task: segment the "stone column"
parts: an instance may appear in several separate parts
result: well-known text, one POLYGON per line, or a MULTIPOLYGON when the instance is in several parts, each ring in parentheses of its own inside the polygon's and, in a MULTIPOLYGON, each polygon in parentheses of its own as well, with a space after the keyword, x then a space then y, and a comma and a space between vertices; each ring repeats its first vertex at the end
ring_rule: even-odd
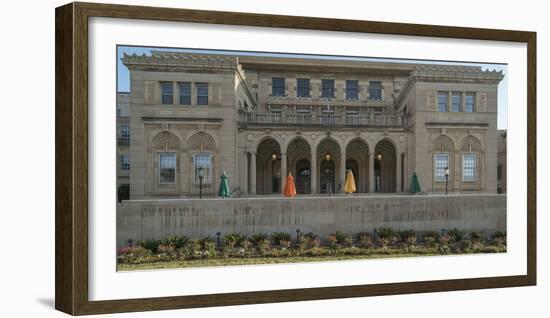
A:
POLYGON ((245 150, 244 155, 244 160, 243 179, 242 188, 241 192, 244 194, 248 194, 248 181, 249 183, 248 174, 249 167, 248 158, 248 154, 245 150))
POLYGON ((369 156, 369 187, 368 192, 375 192, 375 175, 374 166, 375 154, 373 153, 372 152, 369 156))
POLYGON ((396 192, 400 193, 401 191, 402 178, 401 175, 401 163, 402 161, 401 154, 398 152, 396 160, 396 183, 397 181, 396 188, 396 192))
POLYGON ((256 154, 255 152, 251 152, 251 160, 250 181, 250 186, 249 193, 253 195, 257 194, 256 193, 256 154))
MULTIPOLYGON (((280 170, 281 178, 281 182, 280 186, 281 188, 280 192, 283 194, 286 181, 287 171, 287 157, 286 153, 281 153, 281 166, 280 170)), ((295 176, 292 177, 296 178, 295 176)))
POLYGON ((311 192, 311 194, 316 194, 317 192, 317 160, 315 152, 312 152, 311 156, 310 169, 311 192))
POLYGON ((339 192, 343 192, 345 183, 346 175, 346 152, 344 151, 341 152, 340 165, 340 176, 339 181, 340 185, 339 192))

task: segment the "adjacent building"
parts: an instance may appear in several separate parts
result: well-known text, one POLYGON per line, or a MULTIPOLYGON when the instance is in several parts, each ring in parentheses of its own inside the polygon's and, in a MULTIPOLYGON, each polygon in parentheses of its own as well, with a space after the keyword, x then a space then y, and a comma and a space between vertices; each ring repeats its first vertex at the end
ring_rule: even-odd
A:
POLYGON ((280 193, 286 176, 291 173, 295 178, 298 194, 338 193, 342 190, 347 170, 353 171, 359 193, 394 193, 407 192, 414 172, 418 175, 423 190, 427 192, 458 192, 497 193, 497 152, 497 91, 504 74, 494 71, 484 71, 480 67, 299 58, 218 55, 155 51, 150 55, 126 55, 121 59, 130 72, 130 94, 119 94, 119 106, 119 183, 130 185, 130 198, 191 197, 200 194, 214 196, 218 187, 220 174, 226 172, 233 195, 247 196, 280 193))

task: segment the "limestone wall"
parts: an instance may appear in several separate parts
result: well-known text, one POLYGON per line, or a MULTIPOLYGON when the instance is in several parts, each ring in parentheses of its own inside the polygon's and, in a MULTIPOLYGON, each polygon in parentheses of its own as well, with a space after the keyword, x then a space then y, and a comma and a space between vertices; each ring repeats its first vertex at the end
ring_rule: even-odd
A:
POLYGON ((439 231, 445 228, 457 228, 465 230, 481 230, 487 233, 506 229, 506 195, 486 194, 473 195, 377 196, 367 196, 305 197, 289 199, 281 197, 243 198, 235 199, 201 199, 147 200, 125 201, 117 207, 117 246, 126 245, 128 239, 141 240, 152 238, 158 239, 173 235, 186 235, 194 238, 215 237, 218 230, 223 233, 238 232, 250 235, 256 233, 270 233, 284 231, 295 235, 296 229, 306 232, 313 232, 323 238, 328 234, 337 230, 352 234, 384 226, 402 230, 409 229, 420 231, 439 231))

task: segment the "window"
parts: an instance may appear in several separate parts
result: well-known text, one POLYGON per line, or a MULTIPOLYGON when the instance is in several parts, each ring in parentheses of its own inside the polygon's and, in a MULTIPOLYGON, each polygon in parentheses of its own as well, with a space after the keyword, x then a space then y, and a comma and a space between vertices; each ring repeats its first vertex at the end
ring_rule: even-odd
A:
POLYGON ((120 138, 124 140, 129 140, 130 136, 129 127, 129 125, 125 124, 120 126, 120 138))
POLYGON ((462 97, 462 93, 458 92, 453 92, 452 95, 452 109, 451 107, 452 112, 459 112, 461 111, 462 97))
POLYGON ((463 181, 475 181, 476 179, 476 155, 474 154, 466 154, 464 155, 463 156, 463 181))
POLYGON ((446 181, 445 170, 448 169, 449 163, 449 156, 446 154, 436 154, 434 157, 434 177, 435 181, 445 182, 446 181))
POLYGON ((441 112, 447 112, 448 102, 448 93, 446 92, 439 92, 438 95, 438 111, 441 112))
POLYGON ((502 164, 499 164, 497 168, 497 180, 502 180, 502 164))
POLYGON ((475 94, 473 93, 467 93, 465 96, 465 112, 474 112, 475 110, 475 94))
POLYGON ((130 164, 128 155, 122 155, 120 158, 121 170, 125 171, 129 171, 130 169, 130 164))
POLYGON ((328 79, 322 79, 322 98, 334 98, 334 80, 328 79))
POLYGON ((163 104, 173 104, 173 84, 171 83, 161 83, 162 103, 163 104))
POLYGON ((176 153, 160 153, 159 156, 159 182, 162 184, 166 184, 175 183, 176 171, 176 153))
POLYGON ((191 83, 187 82, 183 82, 185 83, 179 83, 179 92, 180 102, 179 100, 180 105, 190 105, 191 103, 191 83))
POLYGON ((203 184, 207 184, 211 183, 211 179, 212 157, 210 154, 195 154, 194 159, 194 183, 199 184, 200 182, 200 176, 202 172, 203 179, 202 180, 203 184))
POLYGON ((347 80, 346 83, 346 99, 351 100, 357 100, 358 98, 358 81, 356 80, 347 80))
POLYGON ((197 91, 197 105, 208 105, 208 83, 196 83, 197 91))
POLYGON ((382 100, 382 85, 380 81, 370 81, 369 84, 369 99, 374 100, 382 100))
POLYGON ((310 97, 310 80, 308 79, 299 78, 298 80, 297 78, 297 97, 310 97))
POLYGON ((285 96, 285 79, 283 78, 272 78, 272 96, 285 96))

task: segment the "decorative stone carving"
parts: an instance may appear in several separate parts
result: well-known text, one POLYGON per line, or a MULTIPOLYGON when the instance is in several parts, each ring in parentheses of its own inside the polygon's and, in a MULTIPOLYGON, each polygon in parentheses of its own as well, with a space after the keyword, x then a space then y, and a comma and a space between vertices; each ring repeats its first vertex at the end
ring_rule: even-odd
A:
POLYGON ((155 136, 152 141, 153 148, 158 149, 168 150, 170 149, 174 150, 175 149, 179 149, 180 142, 178 138, 175 134, 165 131, 163 131, 155 136))
POLYGON ((194 149, 202 151, 205 150, 212 150, 216 149, 216 144, 214 138, 210 135, 204 132, 200 132, 190 137, 188 144, 189 149, 194 149))

